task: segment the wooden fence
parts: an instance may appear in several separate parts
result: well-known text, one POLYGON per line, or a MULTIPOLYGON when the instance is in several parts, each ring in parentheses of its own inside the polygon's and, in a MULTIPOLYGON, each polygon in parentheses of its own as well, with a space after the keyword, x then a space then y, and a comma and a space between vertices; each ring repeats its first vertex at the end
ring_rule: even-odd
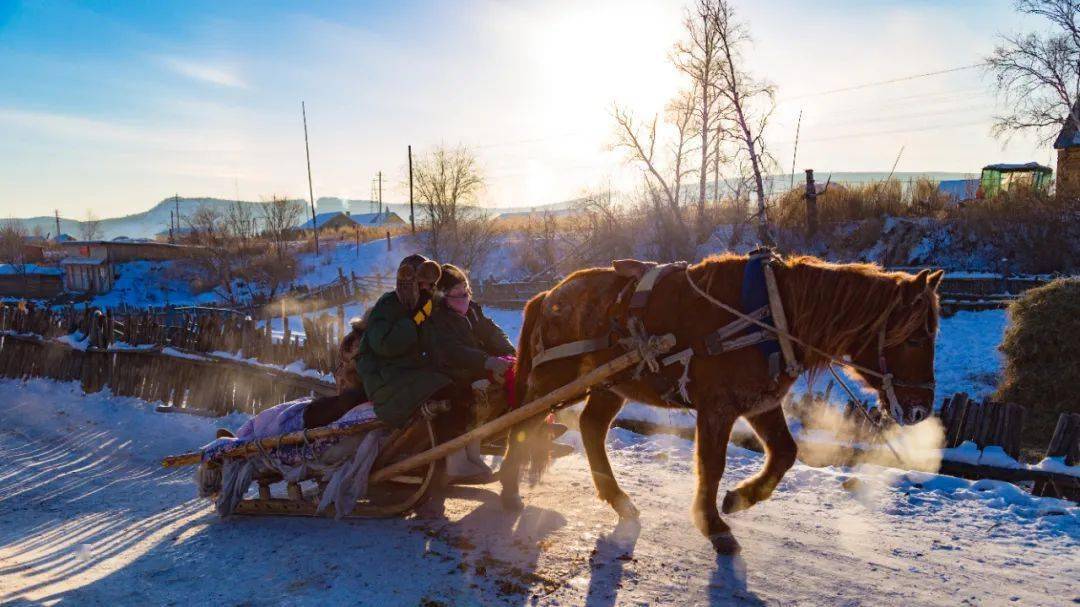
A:
POLYGON ((161 402, 165 409, 198 412, 216 416, 236 411, 254 413, 276 404, 311 394, 332 394, 335 390, 330 383, 278 370, 210 356, 180 355, 161 350, 105 350, 93 348, 83 349, 65 343, 30 335, 0 334, 0 377, 19 379, 43 377, 64 381, 78 381, 85 392, 92 393, 107 388, 114 394, 135 397, 151 402, 161 402))
POLYGON ((66 308, 60 311, 26 305, 1 305, 0 310, 0 332, 17 335, 34 335, 51 341, 62 337, 69 343, 80 343, 88 350, 173 349, 183 352, 249 359, 271 365, 284 366, 300 361, 308 368, 324 373, 331 373, 338 363, 338 343, 348 328, 343 308, 335 312, 302 317, 303 335, 292 334, 287 317, 284 323, 284 334, 276 339, 268 324, 262 327, 252 318, 221 310, 175 310, 164 313, 145 312, 122 315, 91 309, 66 308))
MULTIPOLYGON (((998 446, 1013 459, 1020 460, 1021 435, 1026 412, 1024 407, 1011 403, 1001 403, 986 399, 980 402, 970 399, 966 393, 957 393, 943 402, 939 415, 946 432, 946 448, 956 447, 967 441, 974 442, 980 450, 990 446, 998 446)), ((1056 472, 1022 467, 1007 468, 979 463, 959 462, 946 459, 942 461, 941 472, 968 478, 988 478, 1018 483, 1031 483, 1033 495, 1058 497, 1080 501, 1080 478, 1056 472)), ((1080 464, 1080 413, 1062 413, 1045 453, 1045 457, 1062 457, 1065 464, 1071 466, 1080 464)))
POLYGON ((1001 403, 985 399, 981 402, 973 401, 964 393, 959 393, 945 399, 940 410, 940 418, 946 430, 946 448, 956 447, 966 441, 971 441, 981 449, 991 445, 999 446, 1010 456, 1018 460, 1020 456, 1021 437, 1026 411, 1024 407, 1013 403, 1001 403))

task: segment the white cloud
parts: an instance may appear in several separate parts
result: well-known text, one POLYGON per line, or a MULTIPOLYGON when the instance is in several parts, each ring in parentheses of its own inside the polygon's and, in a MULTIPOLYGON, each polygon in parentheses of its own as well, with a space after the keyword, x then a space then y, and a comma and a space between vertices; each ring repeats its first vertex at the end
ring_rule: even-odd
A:
POLYGON ((231 67, 196 62, 185 59, 173 57, 166 57, 161 60, 168 67, 179 74, 192 79, 220 86, 235 88, 248 88, 248 84, 237 74, 235 69, 231 67))

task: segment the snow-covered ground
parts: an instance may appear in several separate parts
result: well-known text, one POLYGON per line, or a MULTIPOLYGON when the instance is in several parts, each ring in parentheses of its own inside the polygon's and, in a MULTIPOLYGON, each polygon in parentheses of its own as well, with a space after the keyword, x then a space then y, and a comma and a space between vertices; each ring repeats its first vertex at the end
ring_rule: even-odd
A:
MULTIPOLYGON (((620 481, 642 510, 641 526, 618 522, 608 507, 595 499, 583 456, 575 454, 558 461, 542 484, 525 491, 527 508, 519 515, 502 512, 493 486, 454 490, 440 508, 437 503, 406 519, 336 522, 324 519, 242 518, 220 521, 196 495, 189 470, 164 471, 158 459, 210 440, 216 425, 239 426, 243 415, 220 420, 154 413, 151 403, 101 394, 82 395, 76 384, 0 381, 0 588, 0 603, 26 604, 281 605, 501 605, 728 604, 889 605, 993 604, 1060 605, 1079 600, 1080 507, 1058 500, 1034 498, 1003 482, 962 480, 923 473, 892 473, 869 467, 857 470, 813 469, 797 463, 771 500, 727 519, 745 549, 740 558, 717 558, 686 516, 693 490, 691 444, 672 437, 643 437, 615 429, 609 442, 620 481)), ((762 462, 757 454, 731 446, 723 489, 755 472, 762 462)))

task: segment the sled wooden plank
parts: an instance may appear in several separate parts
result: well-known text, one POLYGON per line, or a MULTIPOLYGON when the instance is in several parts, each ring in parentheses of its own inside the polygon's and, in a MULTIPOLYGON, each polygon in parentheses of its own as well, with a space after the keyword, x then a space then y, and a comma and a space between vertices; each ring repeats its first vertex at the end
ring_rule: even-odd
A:
MULTIPOLYGON (((473 440, 486 438, 507 430, 511 427, 561 405, 567 401, 580 396, 583 392, 613 375, 635 365, 643 359, 639 350, 632 350, 592 370, 576 380, 453 439, 443 443, 434 448, 378 470, 371 475, 370 480, 372 484, 384 481, 421 466, 440 459, 464 447, 473 440)), ((674 335, 666 334, 657 339, 656 354, 666 352, 675 345, 674 335)))
MULTIPOLYGON (((270 449, 282 446, 302 444, 307 440, 355 434, 369 431, 384 425, 382 421, 373 420, 344 428, 333 428, 325 427, 310 429, 262 439, 256 442, 249 442, 225 451, 222 456, 236 458, 258 453, 261 449, 270 449)), ((162 463, 163 467, 176 467, 200 464, 202 457, 201 452, 190 452, 163 458, 162 463)))

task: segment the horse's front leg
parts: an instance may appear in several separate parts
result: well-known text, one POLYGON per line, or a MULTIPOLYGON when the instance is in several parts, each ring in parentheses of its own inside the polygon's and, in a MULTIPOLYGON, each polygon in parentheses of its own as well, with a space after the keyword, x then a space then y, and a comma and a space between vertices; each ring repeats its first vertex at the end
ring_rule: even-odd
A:
POLYGON ((740 550, 740 546, 732 534, 729 527, 721 518, 717 508, 717 496, 719 483, 724 472, 727 446, 734 419, 728 411, 721 411, 719 407, 714 407, 708 410, 699 409, 697 420, 696 433, 697 488, 691 512, 695 525, 711 541, 718 554, 735 554, 740 550))
POLYGON ((797 446, 789 430, 781 407, 778 402, 773 408, 746 418, 756 434, 764 445, 766 452, 764 466, 758 474, 739 483, 734 489, 727 492, 723 501, 722 509, 725 514, 741 511, 769 497, 786 472, 794 464, 797 454, 797 446))
POLYGON ((593 390, 587 400, 579 421, 582 441, 589 463, 592 476, 600 498, 609 503, 622 519, 638 519, 639 512, 630 499, 622 490, 614 476, 606 450, 605 440, 612 421, 625 402, 623 398, 608 390, 593 390))

